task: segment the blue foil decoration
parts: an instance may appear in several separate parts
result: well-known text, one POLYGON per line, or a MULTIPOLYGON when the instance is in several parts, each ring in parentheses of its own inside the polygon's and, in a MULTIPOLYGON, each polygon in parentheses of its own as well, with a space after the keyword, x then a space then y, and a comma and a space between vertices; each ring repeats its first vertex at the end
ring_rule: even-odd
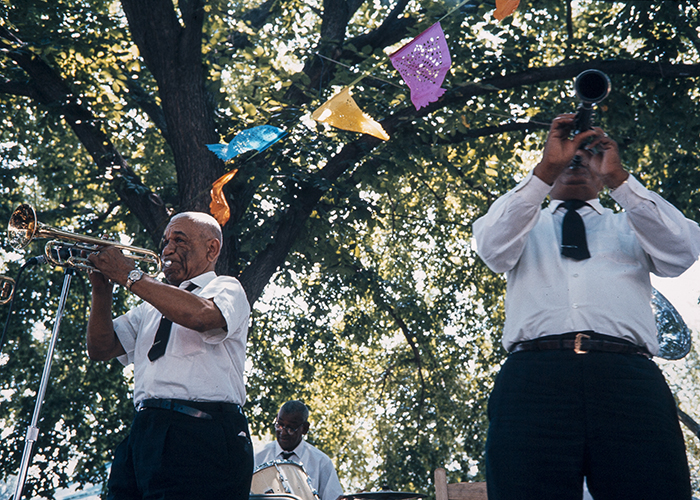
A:
POLYGON ((659 291, 653 288, 651 301, 652 309, 655 315, 657 331, 657 337, 659 345, 659 352, 656 356, 669 360, 677 360, 683 358, 689 353, 692 343, 692 339, 691 332, 678 311, 675 308, 659 291))
POLYGON ((286 135, 286 132, 276 127, 268 125, 264 125, 251 128, 238 133, 228 144, 208 144, 207 148, 218 156, 222 160, 227 161, 242 153, 252 150, 256 150, 261 152, 286 135))

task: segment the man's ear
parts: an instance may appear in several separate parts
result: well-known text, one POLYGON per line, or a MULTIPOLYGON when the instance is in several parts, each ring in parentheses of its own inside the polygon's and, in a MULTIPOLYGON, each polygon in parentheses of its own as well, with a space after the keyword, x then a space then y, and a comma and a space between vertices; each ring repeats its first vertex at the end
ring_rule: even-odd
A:
POLYGON ((302 434, 305 435, 306 435, 308 431, 310 426, 309 422, 304 422, 302 425, 302 434))
POLYGON ((221 242, 217 238, 213 238, 208 241, 207 252, 207 258, 209 262, 216 262, 219 256, 221 249, 221 242))

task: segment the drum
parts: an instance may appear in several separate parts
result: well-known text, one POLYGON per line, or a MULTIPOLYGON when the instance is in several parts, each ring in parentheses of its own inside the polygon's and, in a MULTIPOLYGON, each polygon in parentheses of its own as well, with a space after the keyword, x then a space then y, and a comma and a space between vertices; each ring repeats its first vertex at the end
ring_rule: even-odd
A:
POLYGON ((282 461, 273 461, 262 464, 255 469, 252 477, 251 490, 251 494, 289 494, 297 496, 301 500, 320 500, 317 493, 313 487, 309 477, 301 464, 291 461, 284 460, 282 461))

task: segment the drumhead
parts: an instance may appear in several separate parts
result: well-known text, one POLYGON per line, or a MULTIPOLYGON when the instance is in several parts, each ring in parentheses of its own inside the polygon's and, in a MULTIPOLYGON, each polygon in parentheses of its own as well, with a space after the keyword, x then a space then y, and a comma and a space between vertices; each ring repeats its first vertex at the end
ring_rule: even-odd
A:
POLYGON ((283 494, 295 496, 300 500, 319 500, 318 494, 313 487, 308 475, 305 471, 302 464, 288 460, 277 460, 264 463, 254 469, 250 490, 252 494, 260 495, 264 495, 264 500, 273 500, 267 495, 274 495, 283 494))

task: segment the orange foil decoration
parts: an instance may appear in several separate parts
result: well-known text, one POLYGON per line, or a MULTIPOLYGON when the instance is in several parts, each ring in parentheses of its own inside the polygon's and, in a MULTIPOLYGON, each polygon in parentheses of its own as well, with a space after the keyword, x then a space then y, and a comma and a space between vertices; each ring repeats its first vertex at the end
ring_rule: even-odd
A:
POLYGON ((223 188, 237 173, 239 169, 233 169, 225 174, 214 182, 212 185, 211 193, 210 212, 212 215, 222 227, 227 223, 230 217, 230 208, 223 193, 223 188))
POLYGON ((519 0, 496 0, 496 9, 494 13, 494 17, 498 20, 501 21, 506 17, 512 14, 517 8, 519 4, 519 0))

